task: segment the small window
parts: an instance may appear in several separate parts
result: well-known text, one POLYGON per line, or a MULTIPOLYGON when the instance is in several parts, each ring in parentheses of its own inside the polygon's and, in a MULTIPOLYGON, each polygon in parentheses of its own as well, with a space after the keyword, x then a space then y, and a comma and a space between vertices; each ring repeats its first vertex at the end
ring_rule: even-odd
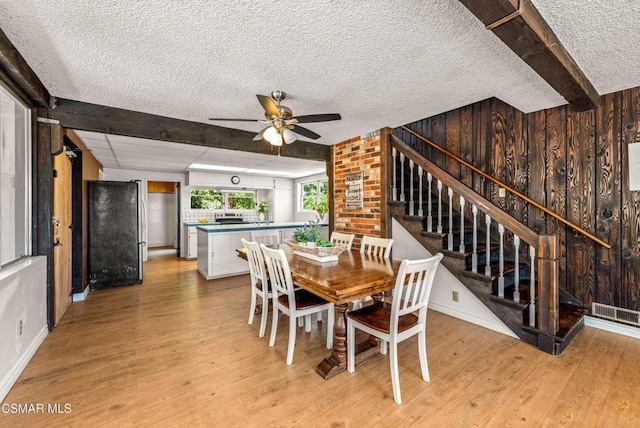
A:
POLYGON ((307 211, 315 210, 316 206, 322 205, 327 206, 327 201, 328 181, 326 180, 317 180, 306 182, 302 182, 300 186, 301 196, 299 203, 300 210, 307 211))
POLYGON ((256 207, 255 198, 255 192, 245 192, 221 191, 209 189, 191 189, 191 209, 216 210, 228 209, 231 210, 254 210, 256 207))
POLYGON ((256 205, 255 200, 255 192, 228 192, 227 195, 228 209, 245 209, 249 210, 251 209, 255 209, 256 205))
POLYGON ((214 190, 200 189, 191 189, 191 209, 203 209, 208 210, 223 209, 223 194, 219 192, 214 190))

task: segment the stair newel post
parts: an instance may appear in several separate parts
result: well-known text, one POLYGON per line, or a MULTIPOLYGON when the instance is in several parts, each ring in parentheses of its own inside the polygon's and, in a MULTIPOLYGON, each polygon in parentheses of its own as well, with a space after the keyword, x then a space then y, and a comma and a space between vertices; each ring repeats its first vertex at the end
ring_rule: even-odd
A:
POLYGON ((453 191, 450 187, 448 189, 449 209, 448 213, 449 217, 449 223, 448 244, 448 251, 453 251, 453 191))
POLYGON ((405 201, 404 184, 405 180, 404 173, 404 164, 405 156, 401 151, 400 153, 400 164, 401 168, 400 189, 400 201, 405 201))
POLYGON ((535 299, 536 291, 535 287, 536 267, 535 260, 536 254, 536 250, 531 244, 529 248, 530 266, 531 271, 530 276, 530 293, 529 300, 530 298, 529 307, 529 324, 531 327, 535 327, 536 314, 535 299))
POLYGON ((537 315, 538 329, 542 330, 550 334, 556 334, 559 329, 559 291, 558 287, 559 269, 558 257, 559 255, 559 240, 557 235, 539 235, 538 240, 537 254, 538 274, 539 279, 537 293, 538 308, 537 315))
POLYGON ((437 233, 441 233, 443 232, 442 223, 442 189, 443 185, 441 181, 439 179, 437 183, 438 193, 438 216, 437 233))
POLYGON ((418 210, 417 215, 421 217, 424 215, 423 208, 423 169, 420 165, 419 167, 418 165, 419 188, 418 197, 419 198, 418 203, 418 210))
POLYGON ((478 262, 477 247, 477 217, 478 209, 476 205, 472 205, 473 227, 473 241, 472 264, 472 272, 477 273, 478 262))
POLYGON ((396 182, 397 184, 397 149, 394 147, 392 150, 393 173, 392 180, 392 198, 393 202, 398 200, 397 189, 396 182))
POLYGON ((427 180, 428 184, 427 199, 428 197, 427 206, 427 232, 432 232, 433 230, 432 223, 433 225, 432 212, 432 177, 431 173, 427 173, 427 180))
POLYGON ((465 231, 464 222, 465 218, 464 214, 465 200, 463 196, 460 196, 460 211, 461 215, 460 220, 460 241, 459 252, 462 254, 466 253, 465 252, 465 241, 464 237, 465 231))
POLYGON ((498 295, 500 298, 504 298, 504 234, 505 230, 503 225, 499 223, 498 227, 499 235, 499 267, 498 290, 498 295))
POLYGON ((514 285, 514 291, 513 298, 514 302, 520 302, 519 280, 520 282, 519 273, 519 254, 520 240, 519 236, 514 234, 514 240, 515 262, 514 285))
POLYGON ((490 255, 491 247, 490 235, 491 217, 485 212, 486 235, 486 258, 485 275, 489 277, 491 276, 491 253, 490 255))
POLYGON ((414 192, 414 165, 415 165, 413 160, 409 159, 410 178, 409 179, 410 192, 409 199, 409 215, 414 217, 415 213, 414 192))

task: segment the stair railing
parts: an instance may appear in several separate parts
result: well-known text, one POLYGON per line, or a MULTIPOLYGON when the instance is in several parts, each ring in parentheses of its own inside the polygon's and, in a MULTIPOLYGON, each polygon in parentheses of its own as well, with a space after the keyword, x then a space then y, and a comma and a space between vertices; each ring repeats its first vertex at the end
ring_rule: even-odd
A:
MULTIPOLYGON (((390 135, 390 145, 392 149, 392 161, 395 169, 397 160, 401 160, 401 171, 406 159, 418 167, 418 174, 427 174, 427 184, 425 189, 419 187, 418 192, 427 192, 427 231, 432 231, 433 207, 431 198, 434 181, 437 191, 436 233, 447 236, 447 250, 466 253, 464 228, 465 208, 470 206, 472 222, 472 272, 478 273, 479 253, 481 249, 478 243, 478 211, 484 214, 486 234, 485 243, 485 257, 483 274, 488 277, 498 277, 498 296, 504 299, 504 255, 505 251, 504 236, 507 230, 513 234, 514 257, 516 269, 513 298, 517 302, 521 302, 519 278, 520 252, 523 243, 529 246, 528 254, 531 271, 529 283, 529 325, 550 334, 556 334, 559 328, 558 239, 555 235, 539 234, 437 166, 394 135, 390 135), (493 271, 491 265, 491 231, 493 222, 497 224, 499 248, 499 265, 497 273, 493 271), (453 209, 454 195, 458 195, 460 214, 460 244, 454 248, 453 209), (442 196, 445 186, 449 206, 447 230, 443 230, 442 196)), ((401 192, 397 195, 397 175, 391 176, 392 200, 408 201, 408 206, 412 207, 409 214, 413 215, 415 192, 405 195, 405 181, 411 183, 423 177, 416 177, 412 166, 407 177, 401 173, 400 186, 401 192)))
POLYGON ((607 249, 612 249, 611 245, 572 222, 530 198, 526 195, 511 187, 481 170, 458 156, 441 147, 410 129, 405 126, 401 126, 400 128, 416 137, 430 146, 480 175, 484 178, 489 180, 503 188, 508 192, 518 197, 559 221, 579 233, 587 237, 607 249))

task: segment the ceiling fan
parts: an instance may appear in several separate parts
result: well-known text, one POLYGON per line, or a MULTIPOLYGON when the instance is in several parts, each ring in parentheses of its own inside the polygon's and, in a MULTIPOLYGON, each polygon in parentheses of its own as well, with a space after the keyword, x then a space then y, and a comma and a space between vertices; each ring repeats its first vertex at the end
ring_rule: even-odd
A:
POLYGON ((265 112, 265 120, 241 119, 217 118, 211 118, 208 120, 217 121, 239 121, 264 123, 269 125, 257 134, 252 140, 257 141, 263 139, 267 140, 271 145, 278 146, 285 144, 289 144, 296 140, 296 134, 315 140, 321 137, 320 135, 308 129, 297 125, 301 123, 326 122, 326 121, 341 120, 340 114, 319 114, 305 115, 294 117, 292 111, 289 107, 282 105, 281 101, 285 99, 286 93, 282 91, 272 91, 271 97, 260 95, 256 95, 265 112))

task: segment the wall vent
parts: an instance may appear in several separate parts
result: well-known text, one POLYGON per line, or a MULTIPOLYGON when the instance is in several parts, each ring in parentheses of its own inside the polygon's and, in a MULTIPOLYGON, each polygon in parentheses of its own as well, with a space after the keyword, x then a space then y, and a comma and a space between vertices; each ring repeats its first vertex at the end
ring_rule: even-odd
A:
POLYGON ((613 320, 637 326, 640 326, 640 312, 629 310, 594 302, 592 305, 592 314, 599 317, 613 320))

